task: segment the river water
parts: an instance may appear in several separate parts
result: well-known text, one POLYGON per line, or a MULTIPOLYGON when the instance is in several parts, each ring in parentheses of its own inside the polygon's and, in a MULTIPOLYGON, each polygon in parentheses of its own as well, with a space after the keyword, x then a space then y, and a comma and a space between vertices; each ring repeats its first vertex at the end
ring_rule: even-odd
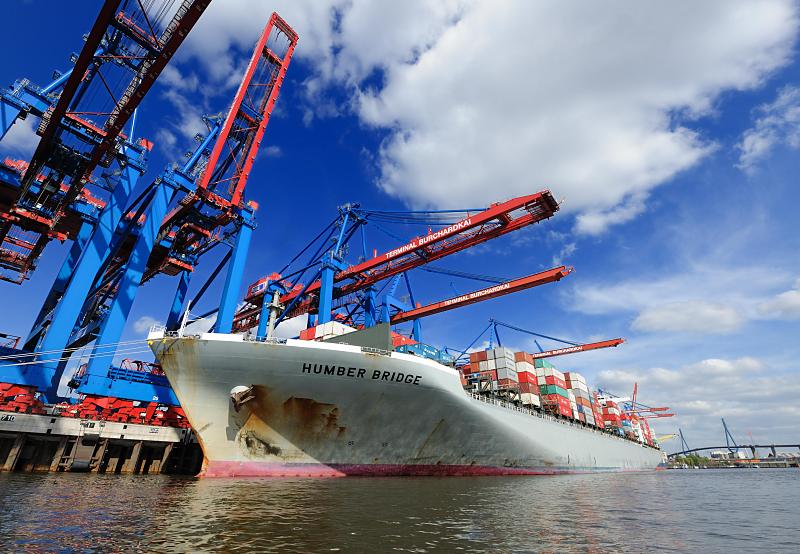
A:
POLYGON ((800 471, 795 469, 741 469, 737 470, 678 470, 627 474, 554 476, 550 477, 264 479, 197 479, 162 476, 127 476, 71 474, 0 474, 0 549, 4 552, 34 551, 141 552, 460 552, 749 552, 800 552, 800 471))

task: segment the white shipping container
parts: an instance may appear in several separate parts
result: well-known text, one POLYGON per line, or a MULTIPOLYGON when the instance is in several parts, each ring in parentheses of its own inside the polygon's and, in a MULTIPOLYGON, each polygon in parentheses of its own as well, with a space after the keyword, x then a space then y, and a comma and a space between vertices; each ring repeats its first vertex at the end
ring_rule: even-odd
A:
POLYGON ((489 371, 488 362, 489 361, 479 361, 478 366, 479 371, 483 372, 484 371, 489 371))
POLYGON ((529 405, 540 407, 541 403, 539 396, 535 394, 531 393, 520 393, 520 399, 523 405, 529 405))
POLYGON ((535 373, 535 367, 531 363, 524 361, 520 361, 515 364, 518 372, 526 371, 530 373, 535 373))
POLYGON ((514 381, 518 381, 518 375, 516 371, 505 368, 498 368, 497 373, 498 379, 510 379, 514 381))
POLYGON ((559 378, 559 379, 564 380, 564 374, 558 370, 553 368, 544 368, 544 375, 549 376, 553 376, 559 378))
POLYGON ((584 376, 583 375, 576 372, 569 372, 570 374, 570 380, 574 383, 576 382, 581 383, 585 385, 587 382, 584 376))
POLYGON ((504 358, 495 360, 496 365, 496 369, 505 368, 512 370, 516 370, 516 364, 512 361, 508 360, 504 358))
POLYGON ((487 359, 488 369, 491 370, 495 370, 496 368, 496 361, 493 359, 489 359, 488 361, 487 359))
POLYGON ((588 391, 580 389, 573 388, 569 390, 571 390, 575 397, 579 397, 587 400, 591 399, 588 391))

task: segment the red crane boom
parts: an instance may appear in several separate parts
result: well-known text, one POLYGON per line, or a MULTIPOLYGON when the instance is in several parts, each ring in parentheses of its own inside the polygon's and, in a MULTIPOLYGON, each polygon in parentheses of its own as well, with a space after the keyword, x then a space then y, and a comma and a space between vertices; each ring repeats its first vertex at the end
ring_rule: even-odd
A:
MULTIPOLYGON (((382 280, 474 246, 551 217, 558 209, 558 204, 548 190, 539 193, 516 198, 492 206, 480 213, 466 218, 450 226, 422 237, 416 237, 408 243, 338 273, 334 278, 334 282, 353 279, 339 288, 334 299, 365 288, 382 280), (524 214, 513 214, 519 210, 524 210, 524 214)), ((310 298, 300 303, 291 313, 291 317, 314 311, 316 299, 310 298)), ((280 298, 282 303, 290 302, 300 291, 293 291, 280 298)), ((306 294, 319 290, 321 283, 317 281, 307 288, 306 294)))
POLYGON ((619 338, 589 343, 583 344, 540 352, 531 353, 532 358, 536 359, 553 357, 598 349, 611 347, 615 347, 623 343, 625 339, 619 338))
POLYGON ((466 294, 423 306, 410 310, 399 312, 390 319, 392 324, 397 324, 418 318, 432 315, 471 304, 513 293, 544 284, 561 280, 572 272, 571 268, 562 266, 496 285, 466 294))

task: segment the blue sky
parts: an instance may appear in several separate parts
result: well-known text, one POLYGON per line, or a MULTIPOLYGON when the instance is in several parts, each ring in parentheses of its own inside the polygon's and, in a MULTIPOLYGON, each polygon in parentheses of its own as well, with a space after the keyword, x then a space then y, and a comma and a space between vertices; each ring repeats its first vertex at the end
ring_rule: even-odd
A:
MULTIPOLYGON (((440 263, 454 269, 513 278, 564 263, 577 270, 564 281, 424 320, 426 341, 461 348, 470 343, 491 317, 546 334, 581 340, 623 336, 628 342, 620 348, 560 358, 557 366, 585 373, 590 380, 624 395, 638 380, 643 400, 673 407, 680 416, 654 425, 661 434, 682 427, 691 443, 707 443, 723 436, 718 418, 725 417, 738 437, 768 441, 795 440, 800 394, 800 270, 797 219, 800 134, 800 66, 797 59, 798 3, 789 0, 651 4, 623 8, 585 4, 418 0, 397 5, 363 2, 214 2, 142 105, 137 133, 156 142, 146 178, 150 179, 192 146, 200 115, 225 110, 256 38, 273 8, 298 30, 300 41, 248 187, 248 196, 261 204, 245 283, 277 269, 334 216, 336 206, 353 201, 374 209, 475 207, 549 187, 564 204, 556 218, 440 263)), ((68 8, 62 3, 14 2, 6 6, 9 25, 1 40, 8 55, 0 71, 6 84, 23 77, 45 84, 53 69, 64 68, 96 15, 91 2, 68 8)), ((33 278, 21 287, 0 283, 8 317, 3 318, 3 331, 25 335, 66 249, 52 243, 33 278)), ((163 320, 176 283, 158 277, 140 292, 125 338, 140 338, 147 322, 163 320)), ((479 283, 423 273, 412 275, 418 301, 432 301, 481 287, 479 283)), ((0 154, 23 157, 35 144, 29 121, 20 123, 0 146, 0 154)), ((534 349, 531 339, 507 331, 502 338, 514 348, 534 349)), ((195 291, 217 260, 204 260, 193 283, 195 291)), ((377 249, 391 244, 372 233, 377 249)), ((219 288, 210 290, 207 307, 219 296, 219 288)), ((410 238, 420 229, 397 229, 410 238)))

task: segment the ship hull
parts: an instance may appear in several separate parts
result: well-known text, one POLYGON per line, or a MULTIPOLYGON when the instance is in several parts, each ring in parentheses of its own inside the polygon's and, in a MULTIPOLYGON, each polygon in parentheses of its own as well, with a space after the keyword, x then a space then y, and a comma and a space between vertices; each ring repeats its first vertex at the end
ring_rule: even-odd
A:
POLYGON ((290 340, 285 343, 253 342, 236 335, 206 334, 199 337, 171 338, 152 333, 149 340, 204 450, 203 476, 469 475, 544 474, 654 470, 662 460, 661 451, 591 429, 494 400, 473 396, 462 389, 457 371, 432 361, 401 353, 372 353, 355 346, 290 340), (232 390, 249 390, 238 407, 231 399, 232 390))

